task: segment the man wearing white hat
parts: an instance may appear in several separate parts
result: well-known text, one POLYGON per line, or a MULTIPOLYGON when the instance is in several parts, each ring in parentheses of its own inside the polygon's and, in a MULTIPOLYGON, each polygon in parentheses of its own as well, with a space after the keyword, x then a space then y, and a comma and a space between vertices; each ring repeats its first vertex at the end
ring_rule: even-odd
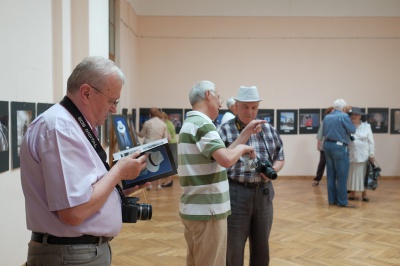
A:
MULTIPOLYGON (((178 169, 179 179, 183 192, 181 197, 179 214, 184 226, 184 233, 187 244, 187 252, 186 265, 190 266, 195 265, 222 266, 226 264, 227 218, 230 212, 229 186, 225 168, 233 165, 243 154, 247 154, 251 158, 255 158, 254 148, 250 146, 236 143, 227 148, 221 139, 212 121, 217 118, 223 100, 219 95, 213 83, 209 81, 201 81, 192 88, 189 94, 189 99, 194 111, 188 112, 179 134, 178 153, 178 169)), ((261 121, 254 121, 249 129, 243 131, 243 136, 259 132, 261 128, 261 121)))
POLYGON ((258 111, 260 99, 256 86, 247 87, 241 86, 235 101, 237 114, 236 118, 227 122, 220 127, 218 132, 228 148, 239 139, 241 143, 253 146, 258 156, 259 161, 254 166, 254 162, 249 168, 249 163, 246 158, 242 158, 233 166, 227 170, 228 177, 230 185, 231 207, 232 214, 228 218, 227 266, 239 265, 243 265, 244 261, 244 256, 245 244, 248 238, 250 242, 250 265, 269 265, 269 237, 271 229, 273 217, 273 205, 274 191, 271 180, 277 177, 276 173, 280 171, 284 164, 284 157, 283 144, 281 139, 275 128, 266 123, 262 125, 261 133, 250 135, 245 139, 240 136, 251 124, 256 118, 258 111))

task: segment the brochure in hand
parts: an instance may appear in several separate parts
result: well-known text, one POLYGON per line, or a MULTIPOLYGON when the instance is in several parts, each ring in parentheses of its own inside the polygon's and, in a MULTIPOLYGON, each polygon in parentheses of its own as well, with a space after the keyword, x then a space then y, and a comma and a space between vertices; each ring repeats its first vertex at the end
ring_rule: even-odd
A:
POLYGON ((146 160, 146 169, 142 170, 137 178, 132 180, 123 180, 122 183, 123 189, 127 189, 132 187, 173 175, 177 174, 177 170, 173 158, 167 139, 164 139, 156 141, 132 148, 118 152, 113 154, 114 164, 120 159, 133 153, 138 150, 141 151, 141 155, 148 154, 148 158, 146 160))

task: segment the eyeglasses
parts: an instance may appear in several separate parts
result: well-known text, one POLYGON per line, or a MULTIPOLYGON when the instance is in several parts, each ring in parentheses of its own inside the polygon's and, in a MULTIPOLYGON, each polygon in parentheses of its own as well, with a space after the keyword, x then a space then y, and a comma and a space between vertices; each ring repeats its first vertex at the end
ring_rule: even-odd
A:
POLYGON ((105 96, 109 99, 110 99, 111 102, 109 102, 113 104, 111 105, 117 106, 119 102, 119 99, 115 100, 107 95, 97 88, 89 84, 87 84, 98 92, 105 96))
MULTIPOLYGON (((224 98, 218 94, 217 96, 218 98, 219 104, 220 102, 221 106, 224 101, 224 98)), ((209 91, 211 92, 215 95, 216 95, 215 91, 211 90, 209 91)))

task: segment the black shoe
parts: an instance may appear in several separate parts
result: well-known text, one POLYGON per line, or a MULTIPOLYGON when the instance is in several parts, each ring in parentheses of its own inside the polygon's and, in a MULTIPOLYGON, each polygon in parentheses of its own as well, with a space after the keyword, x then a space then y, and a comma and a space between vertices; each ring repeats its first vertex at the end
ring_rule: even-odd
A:
POLYGON ((161 185, 161 187, 172 187, 173 183, 173 180, 172 180, 169 182, 161 185))

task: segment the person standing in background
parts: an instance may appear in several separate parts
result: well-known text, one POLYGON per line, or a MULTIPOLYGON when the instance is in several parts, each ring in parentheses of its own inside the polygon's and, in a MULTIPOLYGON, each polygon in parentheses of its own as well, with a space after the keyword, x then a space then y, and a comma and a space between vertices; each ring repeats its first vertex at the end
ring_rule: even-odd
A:
MULTIPOLYGON (((166 124, 161 120, 161 113, 159 109, 154 107, 152 107, 149 111, 150 119, 145 122, 144 123, 141 130, 140 131, 137 135, 142 138, 144 138, 143 144, 166 138, 168 138, 168 133, 166 124)), ((157 191, 158 190, 162 188, 158 180, 152 182, 152 186, 151 184, 147 189, 147 190, 151 190, 153 186, 153 185, 157 187, 157 191)))
POLYGON ((373 136, 370 124, 366 122, 362 122, 361 118, 364 113, 362 113, 360 108, 356 107, 351 107, 353 108, 349 110, 349 114, 352 122, 356 127, 356 131, 354 135, 353 134, 354 140, 349 144, 350 158, 350 165, 349 174, 347 182, 347 190, 349 191, 348 198, 350 200, 355 200, 355 192, 362 192, 362 201, 369 202, 364 185, 364 179, 366 174, 367 168, 367 160, 374 162, 375 149, 373 136))
MULTIPOLYGON (((179 179, 183 192, 181 196, 179 212, 184 228, 184 234, 187 245, 187 251, 186 266, 224 266, 226 262, 227 218, 231 212, 230 203, 229 186, 225 168, 234 164, 239 158, 245 154, 250 158, 256 158, 253 147, 235 142, 228 149, 219 136, 213 121, 217 116, 223 100, 216 89, 214 83, 207 81, 202 81, 194 85, 189 94, 189 98, 193 111, 189 111, 180 131, 178 147, 179 179)), ((259 132, 264 121, 260 120, 252 122, 248 129, 242 132, 241 138, 246 138, 250 135, 259 132)))
MULTIPOLYGON (((324 138, 323 137, 323 121, 321 121, 321 124, 318 130, 317 135, 317 149, 320 153, 320 158, 317 169, 316 176, 313 180, 315 181, 311 184, 314 186, 318 186, 320 181, 321 181, 323 174, 325 170, 326 163, 325 156, 323 149, 324 138)), ((330 107, 325 110, 324 117, 332 112, 335 109, 332 107, 330 107)))
POLYGON ((344 112, 347 103, 342 99, 339 99, 334 102, 333 106, 335 110, 324 118, 323 127, 324 145, 323 147, 325 155, 327 168, 327 177, 328 199, 329 205, 337 205, 340 207, 346 207, 353 208, 356 206, 348 203, 347 192, 347 181, 349 169, 349 161, 348 146, 350 143, 350 135, 356 132, 356 128, 350 120, 348 114, 344 112))
POLYGON ((232 96, 232 98, 227 99, 226 103, 228 110, 223 116, 221 120, 221 125, 234 118, 235 118, 236 113, 236 109, 235 100, 232 96))
MULTIPOLYGON (((177 149, 176 130, 174 124, 170 121, 168 116, 169 115, 164 112, 161 113, 162 119, 165 123, 167 127, 168 135, 168 141, 171 151, 175 165, 176 167, 177 165, 177 149)), ((160 182, 162 182, 161 187, 172 187, 173 183, 172 176, 170 176, 165 178, 160 182)))

